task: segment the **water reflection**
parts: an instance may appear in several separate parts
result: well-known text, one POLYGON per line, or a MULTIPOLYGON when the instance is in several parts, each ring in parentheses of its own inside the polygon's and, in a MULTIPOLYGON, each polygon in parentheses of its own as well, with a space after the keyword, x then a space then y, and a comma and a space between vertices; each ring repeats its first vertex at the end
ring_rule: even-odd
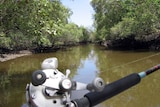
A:
MULTIPOLYGON (((34 70, 40 69, 40 65, 44 59, 51 57, 57 57, 59 61, 59 70, 65 73, 65 69, 70 69, 71 73, 70 77, 77 81, 82 82, 89 83, 97 76, 102 77, 107 83, 112 82, 134 72, 139 72, 147 69, 159 63, 160 63, 160 55, 155 52, 151 52, 139 51, 140 52, 132 51, 117 51, 105 50, 101 47, 93 45, 86 45, 82 46, 72 47, 67 50, 63 51, 58 51, 54 53, 38 54, 27 56, 4 62, 5 63, 0 63, 0 71, 1 77, 5 75, 11 75, 11 79, 9 84, 2 88, 0 88, 1 93, 0 94, 0 107, 20 107, 25 101, 25 90, 26 84, 30 82, 31 74, 34 70), (152 55, 154 57, 147 57, 152 55)), ((160 77, 159 79, 160 72, 157 72, 145 78, 141 83, 134 87, 106 101, 99 106, 102 107, 136 107, 134 106, 143 107, 160 107, 160 92, 159 94, 160 86, 158 83, 160 82, 160 77)), ((84 93, 82 94, 76 93, 75 96, 82 97, 84 93)), ((1 79, 1 84, 3 81, 1 79)))
MULTIPOLYGON (((95 53, 93 49, 90 49, 90 52, 85 59, 81 59, 80 62, 80 64, 78 68, 77 69, 76 73, 73 78, 73 80, 80 82, 85 83, 87 84, 92 82, 95 77, 97 77, 99 69, 98 68, 96 65, 97 59, 97 55, 96 57, 95 53)), ((72 97, 70 98, 75 99, 81 98, 89 91, 85 90, 80 90, 78 91, 73 91, 72 93, 72 97)))
POLYGON ((88 83, 92 82, 92 81, 97 75, 99 70, 97 66, 96 67, 97 57, 94 53, 94 50, 90 50, 90 52, 86 58, 87 59, 81 59, 80 61, 80 65, 77 69, 77 71, 76 76, 75 74, 73 80, 75 80, 81 82, 88 83), (88 79, 85 79, 86 78, 88 79))

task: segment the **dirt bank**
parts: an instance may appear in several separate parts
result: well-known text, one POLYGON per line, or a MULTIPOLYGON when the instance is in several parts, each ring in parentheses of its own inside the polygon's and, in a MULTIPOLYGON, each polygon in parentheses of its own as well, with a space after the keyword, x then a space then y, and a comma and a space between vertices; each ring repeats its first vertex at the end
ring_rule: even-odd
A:
POLYGON ((33 53, 27 50, 22 50, 24 51, 20 51, 16 54, 0 54, 0 62, 2 62, 6 61, 20 57, 28 55, 31 55, 33 53))

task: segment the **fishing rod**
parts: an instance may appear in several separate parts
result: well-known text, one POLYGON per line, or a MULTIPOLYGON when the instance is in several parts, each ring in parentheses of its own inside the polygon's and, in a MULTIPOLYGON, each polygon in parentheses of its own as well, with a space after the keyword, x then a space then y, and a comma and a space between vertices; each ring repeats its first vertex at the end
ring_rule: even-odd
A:
POLYGON ((37 70, 32 74, 31 83, 26 85, 26 97, 27 103, 21 107, 92 107, 126 90, 139 83, 140 83, 141 79, 156 71, 160 68, 160 64, 153 67, 145 71, 143 71, 139 73, 134 73, 129 75, 109 84, 105 85, 105 82, 100 77, 96 77, 92 82, 88 84, 82 83, 69 79, 70 70, 68 68, 66 71, 66 75, 65 75, 58 70, 58 62, 57 58, 53 57, 55 58, 48 58, 43 61, 41 65, 42 70, 37 70), (73 90, 88 90, 89 92, 79 99, 71 99, 71 94, 73 90))
POLYGON ((84 98, 74 100, 73 102, 76 106, 74 107, 92 107, 112 97, 126 90, 139 83, 140 83, 141 79, 158 70, 159 68, 160 70, 160 64, 158 65, 157 65, 145 71, 138 73, 134 73, 127 76, 123 78, 111 83, 107 85, 105 85, 105 89, 104 87, 103 91, 99 92, 90 92, 84 95, 84 98))

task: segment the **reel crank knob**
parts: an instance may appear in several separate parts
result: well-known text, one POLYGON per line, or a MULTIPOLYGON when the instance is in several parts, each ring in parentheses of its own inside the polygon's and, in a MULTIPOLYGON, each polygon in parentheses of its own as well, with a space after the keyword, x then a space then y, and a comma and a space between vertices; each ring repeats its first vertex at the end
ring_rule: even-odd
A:
POLYGON ((36 70, 38 71, 33 72, 32 76, 31 81, 34 86, 42 85, 46 80, 46 76, 45 73, 40 70, 36 70))

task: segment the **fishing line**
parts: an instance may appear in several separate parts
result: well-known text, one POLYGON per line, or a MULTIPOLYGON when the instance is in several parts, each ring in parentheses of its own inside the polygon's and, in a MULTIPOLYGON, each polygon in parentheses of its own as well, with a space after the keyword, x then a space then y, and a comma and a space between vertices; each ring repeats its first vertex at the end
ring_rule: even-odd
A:
POLYGON ((146 57, 145 57, 135 60, 132 61, 124 64, 113 67, 109 68, 108 70, 114 69, 117 68, 131 64, 135 63, 139 61, 140 61, 151 58, 152 57, 154 57, 160 55, 160 52, 159 52, 156 54, 150 55, 146 57))
MULTIPOLYGON (((152 57, 154 57, 160 55, 160 52, 159 51, 158 53, 151 55, 138 59, 134 60, 124 64, 113 67, 112 67, 108 69, 107 70, 107 71, 111 70, 122 67, 122 66, 126 66, 140 61, 151 58, 152 57)), ((86 77, 83 76, 87 76, 90 75, 90 76, 94 74, 87 74, 89 75, 84 75, 81 77, 76 78, 75 80, 79 80, 86 77)), ((77 76, 79 76, 78 74, 77 76)))

